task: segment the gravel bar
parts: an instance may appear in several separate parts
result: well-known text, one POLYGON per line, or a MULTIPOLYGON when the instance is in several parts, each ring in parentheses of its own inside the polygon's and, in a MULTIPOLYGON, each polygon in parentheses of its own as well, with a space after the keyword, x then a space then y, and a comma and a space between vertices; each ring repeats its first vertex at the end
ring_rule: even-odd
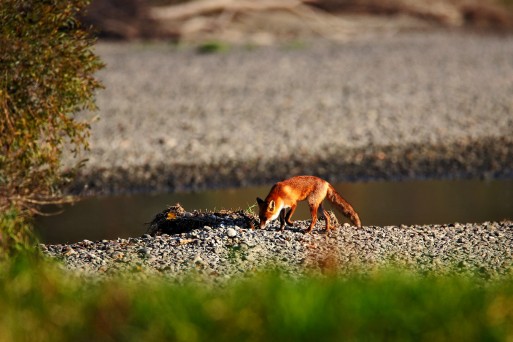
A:
POLYGON ((488 222, 481 224, 457 224, 424 226, 366 226, 359 228, 345 224, 328 234, 324 233, 319 223, 312 234, 305 234, 300 230, 308 228, 309 221, 297 221, 294 227, 281 232, 275 226, 267 230, 254 230, 238 227, 228 219, 214 226, 205 226, 180 234, 151 236, 146 234, 140 238, 106 240, 94 242, 86 240, 69 245, 42 245, 43 253, 63 261, 63 266, 85 276, 106 277, 121 273, 139 279, 154 275, 164 276, 176 281, 194 278, 217 281, 251 275, 265 267, 277 268, 284 274, 297 277, 307 274, 371 274, 374 270, 392 266, 422 274, 476 275, 483 280, 497 279, 505 275, 511 275, 513 264, 513 222, 488 222))
MULTIPOLYGON (((87 155, 88 162, 68 191, 83 194, 111 194, 267 184, 298 174, 314 174, 332 181, 481 177, 486 178, 513 177, 513 37, 455 33, 425 32, 371 37, 342 43, 314 42, 302 48, 270 47, 251 49, 236 46, 227 52, 202 55, 189 48, 182 49, 161 43, 100 43, 96 49, 108 66, 99 74, 107 88, 98 94, 100 120, 92 125, 91 150, 87 155)), ((360 229, 345 224, 327 236, 319 228, 312 234, 302 234, 309 222, 297 222, 295 228, 284 231, 245 229, 228 220, 216 226, 205 225, 185 233, 93 242, 88 240, 68 245, 41 245, 44 253, 62 260, 65 267, 87 275, 109 275, 125 269, 135 277, 161 273, 174 279, 184 279, 194 274, 213 279, 229 278, 271 265, 294 275, 310 271, 331 272, 367 272, 384 265, 398 265, 424 272, 470 273, 488 279, 510 273, 513 263, 513 222, 417 226, 366 226, 360 229)))
POLYGON ((91 151, 84 156, 90 159, 68 191, 83 194, 113 194, 136 192, 150 192, 267 184, 298 174, 315 174, 333 182, 377 179, 384 180, 431 178, 513 177, 513 35, 481 35, 468 33, 425 32, 391 35, 371 36, 342 43, 319 41, 294 48, 282 46, 251 48, 233 47, 227 52, 201 54, 190 48, 182 48, 163 43, 99 43, 96 50, 108 66, 99 74, 106 88, 97 95, 100 120, 92 124, 91 151))

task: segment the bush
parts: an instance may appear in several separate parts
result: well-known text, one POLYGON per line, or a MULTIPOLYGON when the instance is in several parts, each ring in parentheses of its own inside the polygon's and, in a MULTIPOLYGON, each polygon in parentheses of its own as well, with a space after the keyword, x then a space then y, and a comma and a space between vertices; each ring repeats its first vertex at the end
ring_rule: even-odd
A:
POLYGON ((166 278, 131 281, 123 277, 100 281, 92 279, 86 280, 39 259, 19 257, 0 263, 0 341, 34 340, 39 341, 249 341, 384 341, 504 341, 513 338, 513 284, 508 277, 495 283, 477 285, 477 279, 458 277, 416 276, 406 273, 380 271, 364 279, 356 275, 345 278, 309 276, 294 280, 267 273, 262 273, 220 285, 206 284, 200 280, 179 285, 166 278))
POLYGON ((14 254, 18 252, 36 252, 36 240, 32 232, 30 223, 31 223, 30 217, 13 208, 12 208, 0 214, 0 253, 0 257, 4 254, 14 254))
POLYGON ((58 0, 1 0, 0 5, 0 109, 0 214, 4 215, 9 211, 19 213, 23 217, 38 210, 42 204, 53 203, 63 200, 60 188, 66 178, 62 173, 60 159, 66 149, 75 153, 86 148, 89 131, 89 124, 75 120, 74 113, 84 109, 95 109, 94 92, 101 84, 92 76, 102 65, 98 58, 91 50, 94 40, 78 21, 77 16, 88 4, 87 0, 62 1, 58 0))

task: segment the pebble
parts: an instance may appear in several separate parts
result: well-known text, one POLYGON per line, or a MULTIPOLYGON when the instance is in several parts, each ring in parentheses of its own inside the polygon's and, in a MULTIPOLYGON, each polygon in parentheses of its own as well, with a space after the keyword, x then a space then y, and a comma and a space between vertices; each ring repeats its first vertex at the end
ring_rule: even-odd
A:
POLYGON ((138 252, 141 256, 146 257, 150 255, 151 253, 149 249, 144 247, 143 247, 139 249, 138 252))
POLYGON ((124 253, 119 251, 118 251, 111 253, 111 257, 116 260, 120 260, 124 258, 124 253))
POLYGON ((203 265, 204 263, 204 262, 200 255, 198 254, 194 257, 193 262, 195 264, 203 265))
POLYGON ((237 236, 237 231, 233 228, 228 228, 226 233, 228 237, 233 238, 237 236))

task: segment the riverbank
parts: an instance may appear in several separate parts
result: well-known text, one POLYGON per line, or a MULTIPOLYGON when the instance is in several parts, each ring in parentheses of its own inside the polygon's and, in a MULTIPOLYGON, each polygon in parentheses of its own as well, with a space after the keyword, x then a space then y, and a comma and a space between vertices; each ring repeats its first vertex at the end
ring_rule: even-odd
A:
MULTIPOLYGON (((513 89, 513 37, 456 33, 424 32, 384 36, 373 36, 343 43, 318 42, 292 47, 279 46, 260 48, 233 47, 227 51, 204 55, 193 50, 159 43, 99 44, 97 48, 108 67, 100 74, 107 88, 98 94, 100 120, 93 124, 88 162, 68 191, 84 195, 169 191, 267 184, 298 174, 315 174, 333 182, 347 181, 440 178, 513 178, 513 104, 511 96, 513 89)), ((364 272, 386 264, 405 266, 423 272, 476 272, 485 279, 509 273, 511 268, 512 224, 501 222, 415 226, 366 226, 361 230, 345 225, 329 236, 319 234, 305 235, 296 229, 283 232, 248 230, 227 222, 214 228, 208 225, 178 235, 81 242, 65 245, 42 245, 46 254, 63 260, 66 267, 87 274, 108 274, 123 270, 142 275, 158 273, 177 278, 195 272, 207 277, 228 277, 268 265, 276 265, 295 274, 310 270, 346 272, 355 269, 364 272)))
POLYGON ((312 234, 304 234, 303 230, 309 226, 309 221, 298 221, 283 232, 279 231, 276 224, 266 230, 250 229, 245 216, 236 213, 231 215, 184 213, 179 217, 170 219, 195 218, 194 225, 187 224, 188 230, 174 234, 163 233, 153 236, 146 234, 139 238, 96 241, 87 240, 67 245, 41 245, 45 254, 62 261, 65 268, 86 276, 100 277, 124 274, 137 279, 155 275, 168 277, 178 281, 194 278, 211 281, 221 281, 241 276, 248 276, 264 268, 277 268, 283 273, 296 278, 309 273, 332 274, 370 275, 375 270, 392 267, 420 274, 459 274, 476 276, 482 280, 497 279, 502 276, 511 274, 513 267, 513 222, 487 222, 480 224, 415 225, 409 226, 366 226, 359 228, 345 224, 326 235, 323 230, 323 222, 318 223, 312 234))
POLYGON ((300 45, 252 48, 232 47, 223 53, 199 54, 193 49, 158 43, 100 43, 96 49, 108 67, 99 75, 107 88, 98 94, 100 120, 92 124, 91 151, 84 155, 88 161, 68 191, 81 194, 113 194, 137 192, 154 192, 268 184, 295 174, 315 174, 334 182, 365 180, 383 180, 437 178, 486 178, 513 177, 513 104, 511 100, 513 73, 513 37, 466 33, 422 32, 361 38, 346 42, 305 42, 300 45))

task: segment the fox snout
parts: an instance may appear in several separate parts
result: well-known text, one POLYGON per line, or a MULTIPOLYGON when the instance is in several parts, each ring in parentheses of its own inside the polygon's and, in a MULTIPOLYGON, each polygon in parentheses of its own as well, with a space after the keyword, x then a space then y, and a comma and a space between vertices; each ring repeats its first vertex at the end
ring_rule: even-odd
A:
POLYGON ((269 221, 271 220, 270 214, 270 210, 274 210, 274 201, 272 201, 273 205, 271 209, 268 203, 267 203, 263 200, 257 197, 257 201, 259 208, 259 209, 260 229, 264 229, 269 221))

